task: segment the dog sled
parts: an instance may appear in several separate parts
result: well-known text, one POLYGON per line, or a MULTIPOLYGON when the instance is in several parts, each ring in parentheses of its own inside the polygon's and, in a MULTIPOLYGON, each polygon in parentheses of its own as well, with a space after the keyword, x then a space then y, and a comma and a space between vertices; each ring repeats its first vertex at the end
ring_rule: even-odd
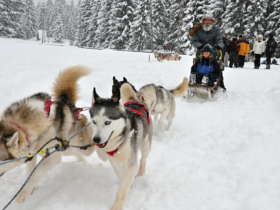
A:
POLYGON ((221 87, 222 78, 222 74, 220 74, 218 78, 211 84, 208 79, 208 77, 207 75, 203 75, 201 81, 201 83, 197 83, 196 80, 196 75, 191 74, 190 77, 189 86, 186 97, 188 99, 196 98, 209 99, 211 100, 212 99, 220 92, 224 92, 226 90, 221 87))

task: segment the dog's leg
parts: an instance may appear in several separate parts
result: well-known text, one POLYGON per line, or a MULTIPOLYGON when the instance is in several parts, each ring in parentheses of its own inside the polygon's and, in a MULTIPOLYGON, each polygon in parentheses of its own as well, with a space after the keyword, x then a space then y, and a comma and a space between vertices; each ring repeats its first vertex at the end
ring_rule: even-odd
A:
POLYGON ((119 163, 110 159, 110 164, 111 162, 112 168, 113 168, 115 173, 118 177, 119 178, 121 179, 123 174, 123 166, 119 163))
POLYGON ((117 193, 115 201, 111 209, 112 210, 122 210, 126 197, 133 183, 137 173, 139 167, 137 161, 133 164, 129 165, 127 169, 125 170, 121 179, 121 181, 119 189, 117 193))
MULTIPOLYGON (((40 178, 45 176, 46 173, 55 165, 60 162, 61 158, 61 154, 60 153, 56 153, 46 159, 44 161, 37 169, 32 176, 29 181, 21 192, 18 196, 16 200, 19 203, 24 202, 27 198, 27 197, 31 195, 34 189, 37 185, 40 178)), ((34 167, 35 166, 36 160, 32 160, 32 162, 28 163, 28 168, 29 174, 34 167)))
POLYGON ((149 154, 151 146, 149 138, 149 136, 147 136, 144 141, 141 147, 141 153, 142 153, 141 157, 139 170, 137 176, 143 176, 145 173, 146 168, 146 164, 147 158, 149 154))
POLYGON ((175 115, 175 111, 176 107, 175 99, 173 98, 171 105, 171 107, 168 114, 166 118, 167 119, 167 123, 166 130, 169 130, 175 115))

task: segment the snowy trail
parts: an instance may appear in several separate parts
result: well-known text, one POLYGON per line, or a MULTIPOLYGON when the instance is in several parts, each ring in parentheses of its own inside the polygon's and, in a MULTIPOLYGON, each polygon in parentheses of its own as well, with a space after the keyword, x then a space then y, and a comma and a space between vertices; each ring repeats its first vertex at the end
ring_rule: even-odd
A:
MULTIPOLYGON (((177 99, 177 113, 170 131, 155 136, 152 149, 148 163, 147 175, 137 179, 130 193, 124 210, 257 210, 280 210, 280 153, 279 133, 280 129, 280 66, 272 66, 272 70, 252 70, 252 64, 248 63, 245 69, 226 69, 224 75, 228 93, 211 102, 196 102, 190 103, 181 98, 177 99)), ((93 69, 93 73, 88 77, 82 79, 80 83, 81 96, 80 105, 90 105, 92 87, 96 86, 101 95, 110 97, 113 74, 118 78, 125 76, 138 88, 147 83, 154 83, 163 85, 168 88, 173 88, 181 81, 182 77, 188 75, 192 58, 186 55, 181 62, 148 62, 148 54, 142 53, 119 52, 108 50, 100 51, 80 49, 73 47, 43 46, 35 42, 29 42, 17 40, 0 39, 0 59, 1 63, 0 82, 2 99, 0 105, 1 110, 14 101, 38 91, 50 91, 54 79, 59 71, 71 65, 82 64, 88 66, 93 69)), ((50 171, 42 180, 39 187, 28 201, 22 204, 13 203, 9 209, 34 210, 71 210, 82 209, 105 210, 110 209, 118 186, 118 181, 108 163, 101 163, 94 154, 87 162, 73 162, 68 159, 50 171)), ((23 166, 4 175, 0 180, 0 207, 4 206, 22 183, 25 177, 23 166)))

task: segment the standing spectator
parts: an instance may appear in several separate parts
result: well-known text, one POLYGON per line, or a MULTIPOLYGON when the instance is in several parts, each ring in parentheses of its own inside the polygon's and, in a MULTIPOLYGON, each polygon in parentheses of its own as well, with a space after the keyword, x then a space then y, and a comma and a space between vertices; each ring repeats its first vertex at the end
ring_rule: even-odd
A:
POLYGON ((266 58, 266 69, 270 69, 271 60, 271 56, 272 58, 274 53, 275 53, 275 49, 277 48, 277 43, 274 38, 274 34, 272 33, 270 33, 268 37, 268 40, 266 42, 265 52, 266 58))
POLYGON ((238 58, 238 66, 242 68, 244 67, 245 59, 245 58, 248 54, 250 49, 249 42, 247 41, 245 36, 240 35, 239 38, 238 47, 239 45, 238 58))
POLYGON ((255 58, 254 63, 255 69, 259 69, 260 65, 260 60, 262 55, 265 51, 265 42, 263 40, 263 36, 261 35, 257 35, 256 39, 253 46, 253 50, 255 58))
POLYGON ((230 61, 229 66, 231 69, 234 65, 234 67, 238 67, 238 59, 239 45, 236 34, 232 39, 229 45, 228 52, 229 50, 229 59, 230 61))
POLYGON ((224 33, 223 40, 224 44, 223 53, 223 59, 222 59, 224 62, 224 66, 228 67, 229 53, 229 49, 230 41, 227 37, 227 35, 228 34, 224 33))

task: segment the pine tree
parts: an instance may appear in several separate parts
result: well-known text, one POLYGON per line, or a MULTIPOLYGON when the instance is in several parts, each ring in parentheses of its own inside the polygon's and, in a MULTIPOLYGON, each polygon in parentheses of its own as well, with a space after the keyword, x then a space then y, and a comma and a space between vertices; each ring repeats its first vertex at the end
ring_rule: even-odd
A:
POLYGON ((0 0, 0 36, 10 37, 17 38, 23 38, 24 36, 23 29, 22 31, 21 21, 20 21, 24 12, 24 3, 20 0, 0 0))
POLYGON ((147 49, 151 49, 153 48, 152 41, 152 37, 151 22, 150 18, 151 15, 149 11, 150 11, 150 1, 148 0, 139 0, 136 5, 138 5, 137 6, 134 13, 135 14, 131 27, 131 36, 130 49, 140 51, 147 49))
POLYGON ((101 4, 100 0, 95 0, 91 2, 91 14, 88 21, 88 29, 86 33, 86 38, 85 42, 87 43, 87 46, 92 48, 97 46, 98 44, 97 36, 98 18, 98 11, 100 10, 101 4))
POLYGON ((99 9, 97 20, 98 18, 98 26, 96 35, 96 39, 98 40, 97 44, 97 48, 108 48, 112 39, 111 38, 111 33, 110 16, 112 4, 112 1, 110 0, 102 0, 100 10, 99 9))
POLYGON ((133 7, 131 0, 113 0, 113 4, 112 4, 110 20, 111 22, 111 39, 110 48, 117 49, 124 49, 128 46, 129 38, 130 26, 132 21, 133 7))
POLYGON ((76 9, 74 5, 74 1, 72 0, 70 5, 67 5, 66 7, 66 11, 65 26, 65 38, 70 41, 71 46, 72 45, 75 39, 75 35, 77 22, 76 17, 77 17, 77 13, 76 9))
POLYGON ((156 50, 160 50, 164 48, 163 47, 167 39, 169 30, 169 24, 170 26, 169 19, 168 6, 170 6, 170 4, 164 4, 163 1, 153 0, 151 0, 151 13, 152 19, 151 17, 152 23, 152 27, 151 31, 153 42, 154 47, 156 50))
POLYGON ((227 4, 225 12, 223 16, 222 15, 223 21, 222 26, 225 32, 231 34, 244 34, 245 30, 246 23, 244 17, 246 16, 246 12, 247 4, 242 0, 229 0, 228 4, 227 4))
POLYGON ((36 16, 35 7, 33 1, 34 0, 25 0, 25 4, 24 13, 22 19, 22 24, 24 35, 24 39, 28 39, 32 38, 36 36, 37 30, 36 16))
POLYGON ((182 38, 185 33, 183 26, 183 22, 184 12, 183 8, 186 6, 186 2, 185 2, 181 0, 172 0, 171 2, 169 16, 170 23, 167 40, 165 44, 168 50, 182 52, 183 45, 185 40, 183 39, 182 38))
POLYGON ((210 5, 209 7, 213 14, 216 19, 216 23, 219 25, 223 24, 222 23, 222 19, 221 18, 225 11, 226 7, 226 0, 210 0, 210 5))
POLYGON ((280 42, 280 0, 274 0, 268 4, 267 13, 266 24, 267 22, 267 30, 266 28, 267 33, 275 32, 276 37, 280 42))
POLYGON ((264 3, 267 3, 263 0, 251 0, 247 2, 246 14, 244 18, 245 24, 245 34, 249 35, 252 37, 257 34, 263 34, 265 30, 266 26, 265 17, 266 8, 267 4, 264 3))

